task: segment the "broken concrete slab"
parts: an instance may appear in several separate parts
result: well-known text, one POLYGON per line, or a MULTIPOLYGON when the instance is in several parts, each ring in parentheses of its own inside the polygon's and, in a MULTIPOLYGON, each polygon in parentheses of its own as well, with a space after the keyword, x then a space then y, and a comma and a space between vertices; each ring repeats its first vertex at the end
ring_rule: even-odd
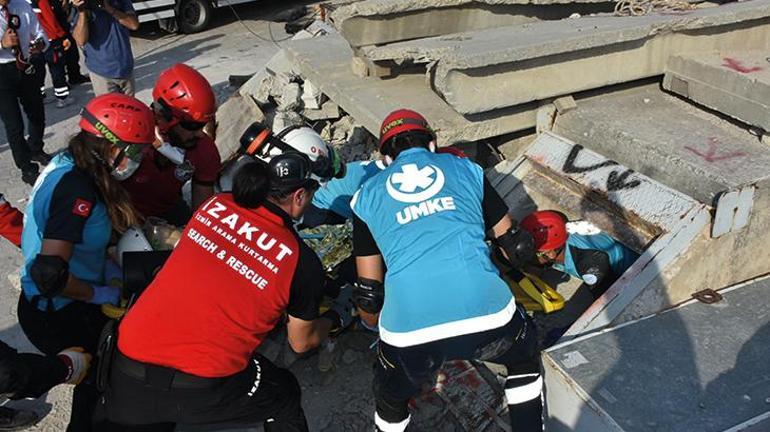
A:
POLYGON ((311 121, 327 120, 332 119, 336 119, 340 117, 340 111, 339 106, 334 101, 328 100, 321 105, 320 109, 303 109, 302 115, 306 118, 311 121))
POLYGON ((241 135, 252 122, 265 120, 265 116, 259 108, 254 100, 249 96, 242 96, 236 94, 230 98, 218 108, 216 115, 217 123, 215 143, 219 152, 221 160, 225 160, 237 152, 240 146, 240 139, 241 135))
POLYGON ((460 115, 425 85, 425 78, 421 75, 403 75, 387 80, 372 78, 357 78, 349 67, 354 52, 340 35, 330 35, 323 38, 286 42, 285 48, 294 65, 304 78, 312 81, 325 94, 374 135, 378 135, 381 122, 391 111, 408 106, 424 114, 438 134, 439 145, 446 145, 459 141, 474 141, 535 127, 535 105, 519 107, 493 114, 486 114, 468 119, 460 115))
POLYGON ((685 53, 719 50, 729 52, 770 48, 770 0, 727 3, 717 7, 699 9, 676 15, 653 14, 637 17, 596 16, 558 21, 548 21, 482 30, 362 49, 362 53, 373 61, 415 62, 431 65, 431 85, 454 109, 463 114, 477 114, 529 102, 663 74, 669 56, 685 53))
POLYGON ((255 95, 260 92, 260 88, 264 87, 263 84, 267 78, 278 75, 293 76, 292 65, 286 55, 284 50, 280 50, 270 59, 264 68, 259 71, 238 90, 239 94, 244 95, 255 95))
POLYGON ((767 51, 751 51, 749 52, 718 52, 677 56, 671 57, 667 64, 663 84, 664 88, 750 125, 757 126, 765 130, 770 130, 770 65, 767 51))
POLYGON ((690 196, 707 205, 714 206, 720 194, 729 190, 736 190, 770 177, 770 149, 739 127, 691 105, 658 89, 656 84, 642 88, 626 90, 611 94, 581 100, 580 108, 558 116, 553 131, 561 135, 690 196))
POLYGON ((322 96, 323 96, 320 90, 309 81, 307 79, 302 85, 302 91, 301 98, 304 108, 309 109, 316 109, 316 110, 321 108, 322 96))
POLYGON ((278 111, 294 111, 298 109, 302 106, 302 89, 298 83, 292 82, 282 86, 277 108, 278 111))
POLYGON ((604 0, 581 0, 577 1, 557 0, 442 0, 426 2, 421 0, 365 0, 340 7, 332 13, 331 17, 335 25, 354 48, 371 45, 379 45, 401 41, 488 28, 515 25, 540 20, 554 20, 566 18, 575 13, 583 15, 602 12, 610 12, 615 4, 604 0))

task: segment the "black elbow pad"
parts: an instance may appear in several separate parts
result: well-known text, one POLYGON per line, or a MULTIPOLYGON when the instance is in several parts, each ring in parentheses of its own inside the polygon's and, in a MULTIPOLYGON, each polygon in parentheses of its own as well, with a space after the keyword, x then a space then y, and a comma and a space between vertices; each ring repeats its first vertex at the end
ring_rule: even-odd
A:
POLYGON ((495 244, 504 251, 508 258, 510 265, 515 268, 519 268, 525 264, 535 262, 535 246, 533 237, 529 232, 521 229, 515 231, 510 229, 495 239, 495 244))
POLYGON ((372 314, 379 313, 382 309, 384 302, 384 285, 379 281, 363 278, 358 278, 357 282, 354 285, 354 289, 352 295, 352 300, 355 305, 363 311, 372 314))
POLYGON ((35 283, 41 295, 48 298, 52 298, 61 295, 67 283, 69 276, 69 267, 68 262, 59 256, 38 254, 35 259, 30 269, 30 277, 35 283))

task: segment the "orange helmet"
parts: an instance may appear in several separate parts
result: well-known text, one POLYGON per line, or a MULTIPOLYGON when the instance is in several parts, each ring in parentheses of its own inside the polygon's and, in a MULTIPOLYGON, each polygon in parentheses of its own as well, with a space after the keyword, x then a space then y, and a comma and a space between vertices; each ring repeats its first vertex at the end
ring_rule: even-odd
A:
POLYGON ((110 93, 93 98, 82 110, 79 125, 82 130, 98 137, 105 138, 113 144, 122 147, 132 144, 150 144, 155 140, 154 129, 155 125, 153 113, 148 106, 133 97, 116 93, 110 93))
POLYGON ((561 213, 554 211, 535 211, 524 218, 520 223, 520 228, 530 233, 534 239, 536 251, 540 252, 558 249, 565 245, 568 236, 565 217, 561 213))
POLYGON ((153 100, 155 110, 164 117, 167 122, 178 122, 187 129, 200 129, 213 118, 216 110, 216 100, 210 84, 199 72, 184 64, 177 64, 161 73, 153 89, 153 100))

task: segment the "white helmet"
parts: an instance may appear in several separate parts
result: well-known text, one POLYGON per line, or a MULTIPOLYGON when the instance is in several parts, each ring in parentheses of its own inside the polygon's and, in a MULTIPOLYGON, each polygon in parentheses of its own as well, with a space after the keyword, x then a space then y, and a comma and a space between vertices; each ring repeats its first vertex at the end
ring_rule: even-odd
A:
POLYGON ((241 138, 241 149, 247 154, 268 163, 277 156, 283 155, 292 150, 305 155, 312 165, 307 177, 322 184, 333 178, 342 178, 345 173, 345 167, 332 147, 323 140, 320 135, 310 128, 305 126, 290 126, 273 135, 270 130, 260 123, 253 123, 244 133, 241 138))
POLYGON ((121 237, 116 246, 116 252, 118 263, 122 268, 123 265, 123 252, 140 252, 153 251, 153 248, 141 229, 137 227, 129 227, 121 237))

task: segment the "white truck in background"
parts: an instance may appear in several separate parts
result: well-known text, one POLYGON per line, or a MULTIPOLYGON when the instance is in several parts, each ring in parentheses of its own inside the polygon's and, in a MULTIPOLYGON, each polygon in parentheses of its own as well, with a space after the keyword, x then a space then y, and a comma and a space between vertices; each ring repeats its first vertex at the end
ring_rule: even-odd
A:
POLYGON ((174 32, 178 31, 184 33, 194 33, 202 31, 207 28, 213 15, 214 9, 255 1, 253 0, 142 0, 133 2, 134 8, 141 23, 154 21, 158 21, 162 29, 174 32))

